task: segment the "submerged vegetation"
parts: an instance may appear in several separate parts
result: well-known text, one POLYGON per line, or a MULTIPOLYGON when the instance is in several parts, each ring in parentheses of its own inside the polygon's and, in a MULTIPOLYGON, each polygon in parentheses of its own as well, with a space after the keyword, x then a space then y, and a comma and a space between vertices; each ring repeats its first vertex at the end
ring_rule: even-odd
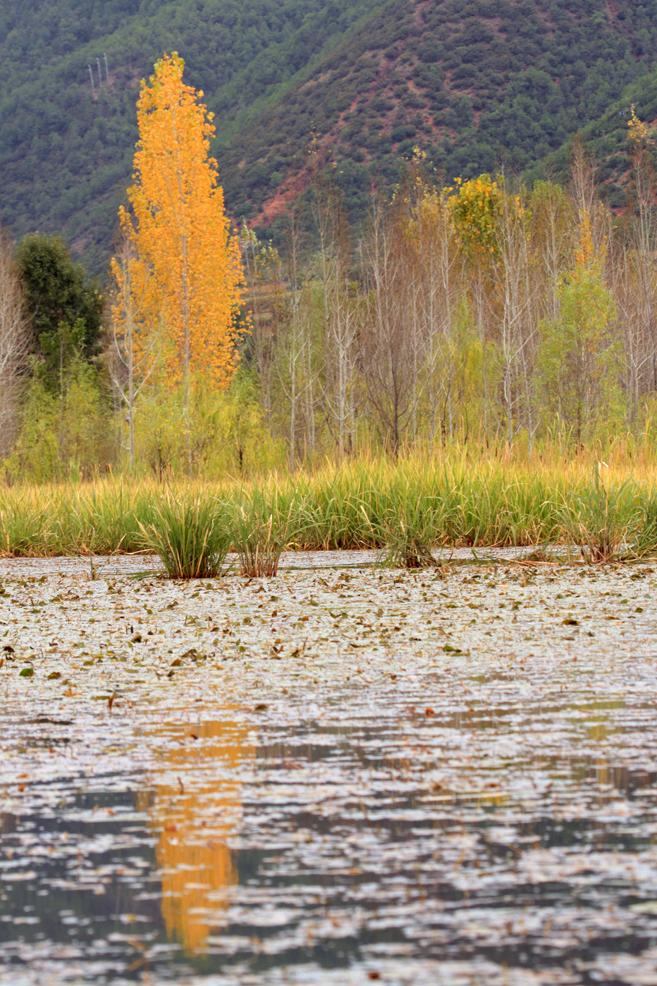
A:
POLYGON ((583 569, 463 566, 444 579, 427 570, 402 579, 378 568, 314 569, 314 558, 269 585, 230 578, 190 585, 133 575, 138 565, 118 558, 87 581, 84 562, 63 567, 56 561, 1 563, 2 763, 3 800, 0 981, 25 986, 63 985, 74 958, 77 982, 134 981, 135 938, 116 929, 138 922, 151 982, 235 986, 262 981, 262 955, 253 944, 269 914, 266 981, 307 986, 400 982, 399 970, 413 968, 406 982, 511 986, 582 982, 582 967, 594 982, 633 986, 654 982, 655 828, 657 824, 654 625, 655 565, 583 569), (291 959, 290 939, 301 934, 309 945, 291 959), (355 943, 346 953, 338 921, 355 943), (428 948, 426 924, 440 911, 428 948), (66 893, 52 889, 66 870, 66 893), (382 913, 386 913, 385 949, 380 948, 382 913), (318 872, 332 875, 318 894, 318 872), (541 921, 523 923, 539 907, 541 921))

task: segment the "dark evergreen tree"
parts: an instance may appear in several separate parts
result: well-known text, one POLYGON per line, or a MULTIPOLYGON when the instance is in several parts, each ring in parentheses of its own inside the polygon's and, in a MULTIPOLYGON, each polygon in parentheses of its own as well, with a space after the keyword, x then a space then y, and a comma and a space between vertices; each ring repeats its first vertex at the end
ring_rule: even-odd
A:
POLYGON ((59 389, 63 370, 76 355, 91 359, 97 350, 102 320, 103 298, 96 284, 87 277, 81 265, 74 263, 64 243, 59 238, 38 234, 23 238, 17 249, 16 256, 32 331, 32 348, 40 363, 44 381, 51 391, 59 389))

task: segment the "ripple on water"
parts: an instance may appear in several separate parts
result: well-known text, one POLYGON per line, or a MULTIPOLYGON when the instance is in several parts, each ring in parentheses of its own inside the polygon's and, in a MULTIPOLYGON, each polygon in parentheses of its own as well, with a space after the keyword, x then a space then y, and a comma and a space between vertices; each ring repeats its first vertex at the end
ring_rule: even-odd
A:
POLYGON ((0 980, 3 984, 151 982, 313 984, 387 983, 504 984, 652 983, 657 965, 657 762, 653 625, 607 620, 621 605, 646 612, 654 586, 621 570, 589 575, 485 570, 474 584, 465 570, 442 581, 427 573, 401 579, 378 571, 344 576, 295 572, 263 585, 174 587, 153 581, 84 580, 82 576, 16 578, 8 627, 32 626, 12 647, 18 657, 1 668, 3 757, 0 767, 0 980), (52 606, 37 627, 28 618, 41 599, 52 606), (577 608, 586 632, 562 621, 577 608), (63 593, 70 593, 59 617, 51 602, 63 593), (29 681, 17 675, 26 660, 36 669, 29 681))

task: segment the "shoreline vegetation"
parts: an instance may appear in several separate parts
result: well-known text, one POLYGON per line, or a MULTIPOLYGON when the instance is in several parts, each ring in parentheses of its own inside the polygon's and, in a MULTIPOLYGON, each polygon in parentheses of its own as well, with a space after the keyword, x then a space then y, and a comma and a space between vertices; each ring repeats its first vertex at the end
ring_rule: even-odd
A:
POLYGON ((163 483, 146 479, 107 478, 61 485, 0 487, 0 557, 35 557, 152 552, 158 553, 171 577, 214 576, 225 572, 228 552, 236 552, 244 575, 275 575, 283 550, 379 549, 385 562, 396 567, 419 568, 434 563, 433 548, 534 546, 539 550, 551 545, 574 546, 585 561, 598 562, 645 557, 657 551, 657 463, 646 450, 632 458, 619 453, 600 463, 590 452, 570 457, 564 452, 526 455, 460 448, 414 452, 398 459, 362 459, 289 474, 273 474, 246 482, 238 479, 215 482, 191 479, 163 483))

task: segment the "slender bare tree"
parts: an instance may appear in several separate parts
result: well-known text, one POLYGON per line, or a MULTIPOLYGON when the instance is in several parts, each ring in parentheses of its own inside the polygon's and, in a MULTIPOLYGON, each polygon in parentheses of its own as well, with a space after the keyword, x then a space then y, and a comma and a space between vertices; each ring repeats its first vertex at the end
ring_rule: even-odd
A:
POLYGON ((537 321, 535 309, 535 294, 532 281, 526 215, 519 196, 508 194, 502 195, 497 237, 499 256, 496 275, 502 296, 500 327, 500 337, 502 364, 502 399, 506 422, 507 441, 512 442, 519 427, 525 427, 531 437, 535 431, 531 382, 534 358, 537 342, 537 321))
POLYGON ((395 456, 401 449, 413 411, 419 361, 414 349, 417 344, 416 327, 409 324, 408 266, 403 231, 405 212, 403 204, 386 212, 378 203, 374 209, 370 232, 364 244, 364 271, 369 290, 369 304, 361 335, 362 363, 369 401, 374 411, 377 425, 385 444, 395 456))
POLYGON ((304 457, 313 453, 316 439, 315 406, 316 375, 313 365, 313 356, 311 287, 305 280, 300 264, 300 234, 298 220, 294 215, 291 219, 287 267, 288 299, 286 323, 277 334, 277 362, 279 383, 287 405, 287 430, 289 465, 293 470, 304 457))
POLYGON ((342 458, 353 450, 355 423, 354 391, 357 356, 358 320, 350 279, 351 249, 347 222, 340 199, 334 190, 330 190, 316 202, 316 219, 320 242, 319 259, 322 288, 322 325, 323 371, 321 383, 322 402, 329 430, 336 443, 339 457, 342 458))
POLYGON ((114 387, 124 411, 127 428, 127 448, 130 467, 135 466, 135 429, 136 409, 138 397, 156 366, 155 352, 156 334, 151 332, 145 336, 141 331, 135 301, 135 286, 133 282, 135 269, 135 249, 128 237, 123 236, 116 256, 113 260, 113 270, 116 286, 114 294, 110 323, 111 345, 109 356, 109 372, 114 387))
POLYGON ((462 289, 462 262, 446 197, 442 193, 432 192, 419 198, 414 211, 414 234, 416 299, 414 303, 414 311, 419 308, 420 331, 413 334, 414 362, 422 364, 418 377, 419 383, 414 403, 413 418, 421 420, 413 428, 415 435, 421 430, 422 418, 426 416, 427 434, 433 440, 439 427, 443 439, 453 437, 455 428, 455 384, 453 368, 449 356, 454 340, 454 326, 458 304, 458 291, 462 289))
POLYGON ((266 419, 270 423, 274 410, 274 379, 277 332, 282 322, 281 313, 284 308, 287 291, 281 258, 278 252, 272 245, 258 239, 254 231, 244 224, 240 232, 240 242, 246 286, 245 298, 250 310, 251 321, 250 330, 243 341, 246 364, 253 363, 258 380, 260 395, 266 419))
POLYGON ((641 400, 657 392, 657 269, 655 262, 657 251, 657 212, 655 208, 656 179, 653 166, 650 130, 633 113, 629 133, 633 162, 634 210, 628 238, 619 245, 616 238, 616 248, 610 265, 624 337, 627 373, 626 384, 631 421, 637 422, 641 400))
POLYGON ((21 392, 23 388, 30 342, 30 327, 25 309, 20 279, 14 263, 12 244, 8 236, 0 230, 0 458, 9 453, 17 432, 21 392))

